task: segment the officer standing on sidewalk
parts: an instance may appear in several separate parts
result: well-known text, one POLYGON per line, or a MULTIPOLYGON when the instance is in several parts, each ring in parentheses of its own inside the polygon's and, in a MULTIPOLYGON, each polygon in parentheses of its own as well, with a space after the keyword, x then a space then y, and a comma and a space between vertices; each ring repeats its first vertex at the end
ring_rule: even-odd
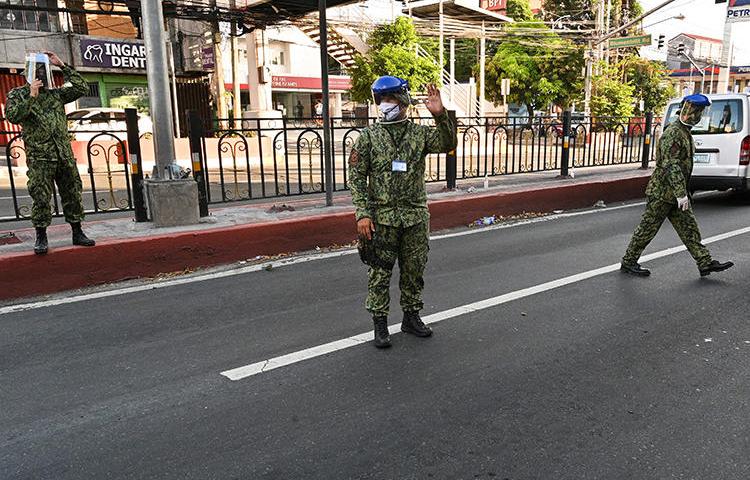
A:
POLYGON ((704 109, 711 105, 710 99, 703 94, 694 94, 684 98, 679 111, 679 120, 673 122, 665 129, 658 146, 656 160, 657 164, 646 190, 647 201, 646 210, 622 260, 621 268, 623 272, 641 276, 650 276, 650 271, 642 267, 637 263, 643 251, 656 235, 664 221, 668 218, 697 264, 701 276, 706 276, 714 272, 720 272, 732 267, 732 262, 721 263, 712 259, 708 250, 701 242, 701 235, 691 207, 691 202, 688 192, 695 150, 691 129, 700 122, 704 109))
POLYGON ((380 111, 381 121, 362 131, 350 155, 350 184, 355 207, 361 257, 370 267, 366 308, 373 315, 375 346, 379 348, 389 347, 391 343, 388 330, 389 292, 393 266, 398 260, 400 273, 401 306, 404 313, 401 331, 421 337, 430 337, 433 331, 421 321, 419 313, 422 308, 423 276, 428 257, 429 219, 425 182, 425 157, 432 153, 446 153, 456 148, 457 141, 453 124, 443 105, 439 90, 434 85, 429 85, 426 106, 435 119, 436 128, 418 125, 409 120, 408 111, 412 103, 407 82, 397 77, 383 76, 372 84, 373 98, 380 111))
POLYGON ((91 246, 96 244, 82 232, 81 222, 84 218, 84 209, 82 199, 82 184, 70 143, 64 105, 75 101, 88 93, 88 86, 85 80, 72 68, 64 64, 57 55, 51 52, 27 55, 25 75, 29 84, 12 90, 8 95, 6 113, 8 121, 22 126, 26 157, 28 164, 28 190, 33 202, 31 217, 32 223, 36 230, 36 242, 34 248, 35 254, 45 254, 49 250, 46 231, 52 220, 51 200, 53 193, 53 182, 56 183, 62 202, 65 219, 72 227, 72 240, 74 245, 91 246), (50 64, 62 68, 65 84, 60 88, 54 88, 50 64))

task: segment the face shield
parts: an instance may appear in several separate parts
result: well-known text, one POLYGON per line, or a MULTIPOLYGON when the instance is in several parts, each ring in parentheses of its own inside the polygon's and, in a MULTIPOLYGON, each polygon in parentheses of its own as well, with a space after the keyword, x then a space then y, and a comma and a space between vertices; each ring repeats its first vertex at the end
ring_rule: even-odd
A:
POLYGON ((693 103, 689 102, 685 102, 681 108, 679 117, 681 122, 687 126, 692 127, 700 123, 701 118, 705 108, 704 106, 699 106, 693 103))
POLYGON ((27 54, 25 64, 25 76, 28 83, 30 84, 35 80, 40 80, 46 89, 50 89, 54 88, 51 64, 48 55, 41 53, 30 53, 32 54, 27 54))

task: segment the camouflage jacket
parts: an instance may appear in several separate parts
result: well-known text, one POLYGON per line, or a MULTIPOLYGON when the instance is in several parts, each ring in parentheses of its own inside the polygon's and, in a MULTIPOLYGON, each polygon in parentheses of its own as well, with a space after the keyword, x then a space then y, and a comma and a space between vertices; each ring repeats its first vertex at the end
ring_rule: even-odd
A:
POLYGON ((375 223, 397 227, 407 227, 429 220, 425 181, 425 159, 429 153, 446 153, 456 148, 456 138, 453 123, 446 112, 436 117, 436 128, 417 125, 410 121, 394 124, 377 124, 362 131, 349 157, 350 173, 350 186, 356 211, 356 219, 371 218, 375 223), (393 161, 406 164, 406 171, 394 171, 393 161))
POLYGON ((26 157, 30 160, 41 159, 48 161, 55 161, 59 158, 73 159, 73 154, 68 133, 68 125, 64 108, 65 104, 72 102, 85 95, 88 91, 87 82, 72 68, 64 65, 63 70, 65 83, 61 88, 49 90, 42 88, 36 98, 31 97, 29 85, 16 88, 9 93, 6 108, 6 116, 8 121, 22 126, 26 157))
POLYGON ((688 184, 693 168, 693 158, 695 151, 694 143, 689 128, 679 121, 675 121, 666 128, 658 144, 656 156, 656 167, 647 187, 646 192, 647 197, 671 202, 688 194, 688 184))

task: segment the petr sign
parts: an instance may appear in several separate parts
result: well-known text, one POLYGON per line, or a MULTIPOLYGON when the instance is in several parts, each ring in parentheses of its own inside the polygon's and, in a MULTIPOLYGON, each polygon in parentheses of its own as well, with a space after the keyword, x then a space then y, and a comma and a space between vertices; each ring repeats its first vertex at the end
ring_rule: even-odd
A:
POLYGON ((146 69, 146 47, 143 43, 85 39, 80 39, 80 47, 83 64, 86 67, 113 68, 144 70, 146 69))
POLYGON ((730 0, 727 11, 727 22, 731 23, 738 22, 746 21, 750 21, 750 0, 730 0))

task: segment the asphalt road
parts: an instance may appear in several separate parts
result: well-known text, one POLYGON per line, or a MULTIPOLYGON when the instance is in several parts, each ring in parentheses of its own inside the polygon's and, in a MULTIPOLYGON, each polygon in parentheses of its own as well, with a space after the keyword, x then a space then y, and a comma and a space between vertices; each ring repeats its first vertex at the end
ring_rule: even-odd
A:
MULTIPOLYGON (((543 479, 750 479, 750 381, 750 326, 747 322, 750 232, 717 241, 709 247, 717 258, 735 260, 736 268, 701 280, 686 251, 648 261, 655 274, 646 279, 625 276, 613 270, 487 308, 452 316, 434 325, 435 337, 426 340, 395 334, 393 348, 382 352, 366 343, 231 382, 221 372, 366 332, 372 324, 362 307, 366 286, 365 271, 355 255, 340 255, 272 269, 0 315, 0 479, 543 479)), ((433 240, 428 272, 425 316, 617 263, 644 207, 634 206, 433 240)), ((700 200, 695 207, 705 238, 750 226, 750 202, 722 196, 700 200)), ((658 252, 680 244, 672 228, 666 224, 648 252, 658 252)), ((396 304, 391 323, 401 321, 396 304)))

